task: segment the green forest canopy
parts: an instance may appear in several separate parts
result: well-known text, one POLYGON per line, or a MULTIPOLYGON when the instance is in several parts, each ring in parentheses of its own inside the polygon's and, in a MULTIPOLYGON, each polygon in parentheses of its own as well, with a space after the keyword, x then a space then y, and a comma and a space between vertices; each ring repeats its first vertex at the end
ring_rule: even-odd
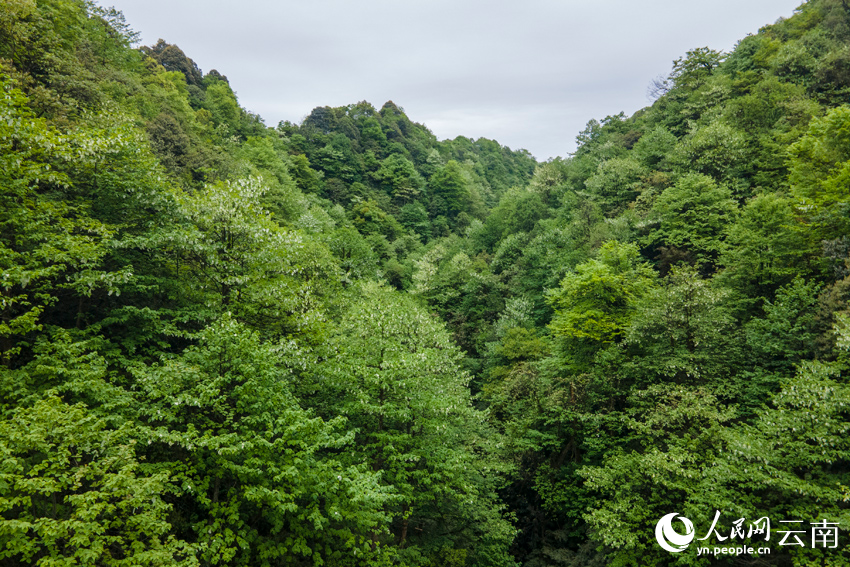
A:
POLYGON ((793 15, 741 40, 730 54, 697 47, 674 61, 668 77, 653 84, 655 103, 630 117, 619 114, 588 122, 574 155, 542 163, 485 138, 440 141, 393 102, 317 108, 300 124, 268 125, 241 107, 225 75, 201 70, 178 46, 162 41, 136 50, 136 36, 119 12, 82 0, 0 0, 0 561, 0 565, 409 566, 846 565, 850 521, 850 385, 850 105, 850 8, 844 0, 808 0, 793 15), (838 523, 839 547, 782 547, 775 531, 770 555, 729 557, 667 552, 653 540, 656 522, 671 511, 690 518, 702 535, 719 511, 717 534, 730 534, 737 519, 838 523))

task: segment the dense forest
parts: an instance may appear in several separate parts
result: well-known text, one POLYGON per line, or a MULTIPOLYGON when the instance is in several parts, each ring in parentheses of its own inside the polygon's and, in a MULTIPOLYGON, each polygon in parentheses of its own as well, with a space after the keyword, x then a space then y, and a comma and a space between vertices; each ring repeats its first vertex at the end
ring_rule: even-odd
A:
POLYGON ((225 74, 202 71, 178 46, 162 41, 144 48, 120 12, 83 0, 0 0, 0 566, 236 566, 575 567, 643 565, 850 565, 850 113, 850 3, 846 0, 809 0, 787 18, 742 39, 730 54, 697 47, 674 61, 669 75, 651 83, 652 105, 627 118, 623 113, 588 122, 574 155, 543 162, 484 138, 440 140, 393 102, 317 108, 301 123, 270 126, 240 106, 225 74), (666 552, 656 540, 656 524, 673 511, 693 521, 702 546, 754 542, 757 519, 769 518, 769 552, 732 556, 666 552), (812 522, 838 525, 837 546, 816 545, 812 522), (779 544, 788 523, 800 522, 801 545, 779 544))

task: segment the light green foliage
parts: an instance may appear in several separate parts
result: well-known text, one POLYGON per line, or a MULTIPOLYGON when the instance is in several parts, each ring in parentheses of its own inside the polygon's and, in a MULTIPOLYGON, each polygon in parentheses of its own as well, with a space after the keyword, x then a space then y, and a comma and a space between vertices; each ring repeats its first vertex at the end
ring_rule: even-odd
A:
POLYGON ((392 239, 394 239, 404 233, 404 228, 396 219, 393 215, 386 212, 378 203, 373 200, 359 202, 352 206, 351 211, 352 223, 359 231, 365 235, 380 234, 392 239))
POLYGON ((416 271, 413 276, 414 288, 414 293, 427 293, 436 287, 436 283, 435 279, 439 263, 445 258, 447 251, 444 244, 440 243, 435 245, 418 259, 415 262, 416 271))
POLYGON ((500 517, 489 492, 497 467, 490 459, 495 433, 484 424, 484 414, 473 409, 467 384, 469 377, 460 368, 461 355, 440 322, 417 305, 413 298, 372 284, 362 284, 332 341, 332 356, 315 370, 331 414, 345 415, 356 431, 356 451, 349 456, 350 462, 366 462, 372 469, 381 471, 381 480, 397 494, 390 512, 394 518, 391 540, 411 565, 426 564, 443 546, 465 549, 482 565, 506 564, 497 555, 487 556, 509 542, 511 529, 500 517))
POLYGON ((549 328, 563 351, 567 364, 582 367, 589 364, 596 351, 605 345, 620 339, 628 327, 636 302, 650 290, 654 282, 654 272, 640 259, 637 246, 610 241, 600 248, 598 259, 594 259, 577 266, 575 272, 567 275, 561 282, 560 287, 551 291, 547 300, 556 311, 549 328))
MULTIPOLYGON (((515 263, 506 265, 500 275, 515 297, 521 294, 533 302, 533 316, 537 325, 544 325, 551 317, 551 308, 545 299, 546 290, 557 287, 562 278, 577 265, 587 260, 589 255, 584 246, 574 240, 568 231, 558 226, 553 220, 544 221, 546 229, 537 231, 537 235, 517 249, 515 263)), ((495 256, 490 267, 497 272, 495 256)), ((505 239, 504 243, 513 238, 505 239)))
MULTIPOLYGON (((786 381, 770 407, 760 411, 754 423, 742 425, 729 432, 727 462, 719 465, 720 473, 730 479, 739 492, 737 502, 747 502, 749 516, 768 515, 785 519, 826 518, 843 526, 850 520, 846 508, 848 479, 847 466, 850 455, 847 433, 850 390, 838 373, 838 368, 819 362, 803 362, 794 377, 786 381)), ((840 564, 849 560, 844 550, 825 550, 808 548, 792 550, 795 565, 840 564)), ((847 350, 847 333, 846 319, 836 326, 840 347, 847 350)))
MULTIPOLYGON (((845 385, 835 381, 827 368, 816 363, 805 363, 798 374, 774 400, 777 408, 763 412, 753 426, 740 428, 731 438, 730 447, 738 458, 733 461, 742 489, 752 494, 751 515, 769 513, 771 517, 798 518, 827 518, 844 526, 850 520, 845 509, 847 474, 840 471, 846 468, 850 448, 847 444, 847 422, 846 409, 850 396, 845 385)), ((816 565, 824 560, 842 562, 848 560, 845 552, 810 548, 792 550, 797 565, 816 565)))
POLYGON ((520 327, 525 328, 533 328, 533 323, 532 312, 533 304, 527 297, 519 296, 506 301, 505 307, 494 327, 494 332, 497 338, 501 338, 511 329, 520 327))
POLYGON ((364 238, 358 231, 352 228, 343 227, 337 229, 327 236, 327 246, 336 259, 339 266, 345 274, 343 281, 350 283, 353 279, 368 278, 374 278, 377 273, 377 260, 373 252, 364 238))
POLYGON ((623 206, 633 201, 637 195, 639 190, 641 177, 647 172, 639 162, 630 158, 614 158, 600 163, 596 173, 587 180, 585 184, 588 191, 599 203, 606 214, 612 215, 621 212, 623 206))
MULTIPOLYGON (((722 447, 716 439, 721 425, 736 416, 737 412, 723 405, 731 378, 729 370, 741 361, 735 347, 734 321, 723 303, 725 293, 710 288, 692 269, 675 268, 658 286, 650 272, 645 274, 641 292, 630 301, 620 321, 621 339, 579 351, 573 342, 572 352, 541 361, 538 371, 560 377, 547 388, 537 389, 530 384, 545 384, 546 380, 519 377, 534 375, 533 369, 518 363, 499 385, 516 390, 523 383, 527 393, 514 396, 537 396, 537 405, 516 401, 509 403, 510 424, 519 426, 515 443, 533 444, 540 458, 552 455, 538 467, 535 488, 548 515, 576 535, 589 527, 592 540, 611 552, 604 565, 666 564, 667 555, 654 543, 653 528, 666 509, 679 510, 682 492, 699 494, 714 481, 701 472, 722 447)), ((573 307, 579 314, 603 305, 604 294, 588 294, 585 307, 573 307)), ((557 310, 550 328, 563 316, 557 310)), ((640 271, 631 280, 640 281, 640 271)))
POLYGON ((183 231, 167 235, 161 245, 175 248, 189 273, 184 281, 186 292, 206 309, 195 314, 197 318, 211 320, 227 310, 239 319, 273 334, 297 334, 317 332, 322 322, 321 298, 334 288, 336 269, 326 248, 309 237, 280 227, 261 204, 267 189, 255 177, 243 180, 208 185, 203 191, 182 198, 182 212, 190 223, 183 231))
POLYGON ((349 183, 360 180, 358 173, 361 168, 357 158, 353 152, 350 140, 342 134, 337 134, 323 147, 310 156, 311 162, 323 170, 327 178, 338 178, 349 183))
POLYGON ((421 202, 413 202, 405 205, 400 209, 399 220, 404 227, 420 236, 421 239, 426 240, 431 236, 431 228, 427 211, 421 202))
POLYGON ((534 174, 528 185, 530 189, 540 193, 545 202, 549 204, 555 204, 565 188, 566 180, 565 161, 561 158, 556 158, 553 160, 541 164, 535 169, 534 174))
POLYGON ((422 298, 447 321, 459 346, 466 351, 470 361, 483 352, 493 320, 504 305, 504 288, 488 268, 483 255, 471 256, 461 239, 446 239, 433 246, 414 262, 411 292, 422 298))
POLYGON ((787 147, 803 135, 812 117, 820 113, 819 105, 807 97, 802 87, 780 81, 775 77, 767 77, 748 89, 748 94, 732 98, 723 105, 723 121, 745 135, 747 162, 737 168, 738 175, 746 179, 750 186, 767 188, 774 192, 786 185, 787 169, 787 147))
POLYGON ((585 255, 589 255, 592 248, 600 246, 602 242, 593 242, 593 237, 598 227, 605 222, 600 206, 593 200, 581 192, 570 191, 565 194, 561 204, 560 216, 566 224, 565 231, 570 238, 576 244, 572 245, 575 249, 582 248, 585 255))
POLYGON ((628 124, 625 119, 625 114, 621 112, 616 115, 610 115, 601 120, 591 119, 586 126, 576 137, 578 148, 575 156, 591 156, 596 163, 617 157, 622 157, 627 153, 625 147, 621 144, 622 136, 628 129, 628 124))
POLYGON ((658 246, 676 247, 689 253, 692 262, 712 264, 725 248, 724 240, 727 227, 736 217, 737 207, 728 189, 718 184, 708 177, 698 174, 689 174, 681 179, 672 187, 668 188, 657 198, 650 213, 650 217, 658 221, 657 227, 652 231, 647 239, 648 243, 658 246))
POLYGON ((302 201, 304 209, 294 224, 294 228, 302 230, 307 233, 317 235, 330 233, 336 228, 337 222, 331 215, 320 203, 316 202, 315 197, 308 197, 302 201))
POLYGON ((669 77, 676 87, 687 89, 695 89, 703 85, 714 72, 725 57, 720 53, 707 47, 702 47, 688 51, 685 57, 677 58, 673 63, 673 67, 669 77))
POLYGON ((493 273, 498 274, 511 273, 517 271, 517 264, 520 259, 529 240, 529 235, 525 232, 517 232, 508 235, 501 240, 493 255, 491 266, 493 273))
POLYGON ((286 162, 285 154, 279 151, 272 138, 266 137, 250 136, 240 148, 239 154, 252 164, 259 171, 273 176, 280 184, 285 185, 292 182, 286 162))
POLYGON ((23 27, 22 20, 31 16, 35 11, 36 6, 34 0, 6 0, 3 5, 4 9, 0 25, 2 25, 5 40, 4 45, 14 48, 16 43, 22 40, 21 36, 25 33, 23 27))
POLYGON ((416 270, 413 275, 413 293, 428 299, 429 303, 447 313, 455 311, 463 297, 465 286, 478 277, 473 268, 472 261, 466 253, 458 250, 447 250, 443 245, 437 245, 420 259, 414 263, 416 270))
POLYGON ((235 96, 229 85, 222 81, 214 81, 206 87, 205 106, 212 114, 213 122, 216 126, 223 125, 227 127, 230 132, 234 132, 239 115, 239 107, 235 96))
POLYGON ((463 288, 472 281, 481 277, 468 254, 460 249, 457 241, 448 240, 438 243, 425 252, 420 258, 414 261, 415 271, 413 275, 413 282, 414 286, 411 291, 415 294, 428 299, 429 304, 450 311, 458 307, 458 301, 463 295, 463 288))
MULTIPOLYGON (((723 559, 663 552, 652 538, 657 518, 676 510, 703 526, 719 508, 724 531, 734 518, 829 519, 848 525, 847 348, 850 125, 850 21, 845 0, 807 0, 796 13, 743 40, 728 57, 704 47, 687 52, 655 86, 655 104, 628 117, 623 113, 588 122, 574 155, 538 165, 530 155, 479 137, 441 141, 392 102, 316 108, 299 126, 285 121, 272 130, 240 106, 226 76, 201 70, 178 47, 164 42, 135 51, 136 36, 119 12, 79 0, 0 0, 0 487, 0 565, 449 566, 602 567, 606 565, 714 564, 723 559)), ((848 564, 846 551, 807 549, 769 558, 779 565, 848 564)))
POLYGON ((500 333, 499 342, 494 344, 489 354, 491 358, 511 364, 526 360, 539 360, 550 352, 546 341, 536 336, 534 331, 521 327, 512 327, 500 333))
POLYGON ((812 236, 818 239, 830 239, 847 234, 850 229, 850 200, 847 189, 850 177, 850 106, 842 106, 832 110, 822 118, 813 120, 807 134, 790 148, 790 180, 794 197, 798 200, 800 208, 812 230, 812 236))
MULTIPOLYGON (((188 91, 183 74, 175 71, 166 71, 160 67, 155 69, 152 73, 142 78, 142 82, 147 91, 144 96, 137 96, 130 99, 139 114, 147 120, 152 120, 163 114, 171 119, 167 125, 172 126, 176 123, 182 131, 182 125, 192 121, 196 114, 187 101, 188 91), (168 112, 164 112, 166 108, 168 112)), ((205 117, 200 122, 211 121, 210 128, 214 127, 212 123, 212 113, 204 108, 204 112, 197 115, 205 117)), ((158 140, 154 137, 155 146, 158 140)))
POLYGON ((360 132, 362 141, 366 147, 373 147, 375 150, 383 147, 387 144, 387 140, 386 136, 382 130, 379 122, 374 117, 369 117, 361 120, 360 125, 360 132))
POLYGON ((82 405, 70 406, 55 397, 47 397, 31 407, 19 408, 0 423, 0 563, 9 564, 84 566, 197 566, 196 547, 174 537, 167 519, 171 506, 164 501, 170 479, 167 471, 147 473, 139 462, 137 442, 130 426, 113 430, 82 405))
POLYGON ((230 126, 216 122, 212 112, 206 108, 198 108, 205 95, 200 86, 193 84, 187 85, 184 71, 167 71, 147 60, 149 72, 140 77, 141 85, 131 93, 126 102, 134 112, 140 114, 146 123, 145 127, 153 149, 164 167, 185 185, 199 185, 204 181, 225 178, 232 174, 236 164, 236 152, 238 140, 230 126))
MULTIPOLYGON (((645 565, 664 564, 667 557, 652 540, 653 527, 658 518, 672 510, 709 526, 713 510, 723 510, 721 534, 728 530, 732 520, 743 516, 750 521, 767 515, 775 525, 781 519, 812 521, 824 518, 844 525, 848 520, 845 508, 847 482, 846 465, 850 452, 846 439, 849 390, 838 377, 836 368, 823 363, 805 362, 773 398, 771 406, 761 409, 752 423, 734 424, 735 410, 720 406, 716 397, 704 390, 685 387, 652 386, 633 395, 627 423, 643 446, 619 451, 601 467, 585 467, 581 472, 590 487, 600 493, 599 505, 588 513, 588 522, 598 530, 599 539, 613 548, 610 565, 628 565, 638 560, 645 565)), ((795 565, 842 564, 848 559, 843 551, 805 547, 790 550, 795 565)), ((705 565, 697 556, 692 548, 676 557, 681 565, 705 565)), ((839 337, 847 337, 846 327, 836 326, 839 337)))
POLYGON ((818 59, 824 55, 829 49, 829 39, 822 29, 805 34, 800 41, 783 45, 778 49, 771 62, 772 69, 778 76, 809 87, 813 81, 818 59))
POLYGON ((0 371, 0 399, 4 400, 0 410, 6 418, 15 407, 28 407, 43 399, 58 396, 67 404, 74 403, 92 408, 92 415, 102 418, 109 427, 117 428, 125 424, 127 410, 135 401, 131 392, 124 388, 122 383, 110 374, 109 362, 104 355, 110 346, 101 337, 87 338, 80 331, 63 329, 52 326, 40 335, 32 347, 33 359, 21 368, 0 371))
POLYGON ((483 236, 486 240, 485 245, 489 248, 495 248, 496 243, 516 233, 527 233, 532 231, 538 221, 548 216, 548 211, 542 200, 540 193, 518 188, 510 188, 501 198, 498 204, 485 221, 483 236))
POLYGON ((671 157, 671 161, 677 166, 679 170, 706 175, 721 183, 733 183, 746 159, 744 135, 731 127, 716 120, 703 127, 695 129, 688 135, 682 139, 671 157))

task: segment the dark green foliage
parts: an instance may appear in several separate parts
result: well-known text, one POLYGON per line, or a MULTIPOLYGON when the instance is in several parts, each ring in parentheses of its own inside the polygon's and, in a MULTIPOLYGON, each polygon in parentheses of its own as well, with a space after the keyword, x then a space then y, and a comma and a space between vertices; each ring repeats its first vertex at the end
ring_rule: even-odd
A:
POLYGON ((399 154, 392 154, 382 162, 380 168, 370 175, 382 185, 386 192, 392 196, 395 202, 402 204, 417 200, 423 189, 424 183, 411 162, 399 154))
MULTIPOLYGON (((76 169, 83 169, 81 177, 91 182, 85 171, 88 160, 96 157, 75 152, 74 146, 44 120, 35 118, 22 93, 4 80, 0 94, 0 165, 0 183, 4 205, 0 214, 2 285, 3 298, 0 310, 0 355, 4 364, 10 364, 10 357, 19 353, 23 345, 42 329, 40 319, 45 310, 56 304, 61 299, 84 298, 101 291, 115 292, 119 284, 126 281, 129 275, 125 269, 111 270, 103 264, 115 234, 114 227, 90 215, 91 204, 73 193, 65 197, 62 192, 69 187, 76 169)), ((81 131, 80 138, 108 150, 112 139, 81 131)))
POLYGON ((647 172, 636 160, 625 158, 613 158, 600 163, 595 174, 585 181, 586 189, 600 205, 607 215, 614 216, 622 211, 624 205, 633 201, 638 194, 640 187, 640 180, 647 172))
POLYGON ((435 222, 435 230, 413 229, 426 239, 453 232, 462 233, 468 225, 462 214, 481 219, 509 186, 527 184, 537 163, 524 151, 514 152, 487 139, 471 140, 462 137, 440 143, 424 126, 412 122, 397 105, 389 101, 378 111, 367 102, 357 104, 338 108, 323 107, 314 109, 300 127, 285 123, 278 129, 290 137, 293 150, 306 153, 310 161, 326 178, 324 195, 332 201, 347 206, 355 205, 355 197, 376 201, 384 211, 400 219, 399 210, 409 205, 421 204, 428 213, 429 222, 435 222))
MULTIPOLYGON (((625 338, 626 345, 639 348, 640 355, 627 363, 624 372, 642 385, 668 383, 702 386, 710 385, 714 391, 720 391, 721 384, 730 382, 735 369, 740 363, 740 338, 736 336, 736 323, 730 312, 724 288, 717 289, 709 282, 701 279, 692 267, 679 266, 674 268, 659 286, 647 292, 635 306, 635 312, 625 338)), ((732 397, 740 393, 728 385, 722 395, 732 397)))
MULTIPOLYGON (((850 449, 847 445, 850 287, 850 217, 848 213, 850 12, 846 0, 809 0, 792 16, 743 39, 729 55, 700 47, 675 60, 669 76, 653 83, 654 104, 628 118, 622 113, 588 122, 574 155, 539 164, 528 154, 479 137, 441 141, 392 102, 315 108, 300 126, 285 122, 272 129, 241 107, 225 75, 202 71, 174 44, 132 49, 137 37, 118 12, 78 0, 5 0, 0 10, 0 541, 0 565, 215 565, 452 566, 733 565, 737 560, 663 552, 652 535, 658 518, 675 510, 701 524, 722 509, 723 531, 738 517, 838 521, 846 539, 850 449)), ((751 559, 753 565, 846 565, 845 551, 804 548, 751 559)))
POLYGON ((387 213, 373 200, 356 203, 351 209, 352 223, 359 231, 365 235, 381 234, 388 238, 393 239, 399 236, 403 233, 403 228, 398 222, 393 215, 387 213))
POLYGON ((702 47, 688 51, 685 57, 681 57, 675 60, 669 78, 676 88, 691 90, 696 89, 703 85, 719 66, 724 58, 722 54, 707 47, 702 47))
POLYGON ((675 136, 661 126, 657 127, 643 135, 633 148, 633 155, 646 167, 652 169, 664 169, 669 155, 675 146, 677 141, 675 136))
POLYGON ((504 194, 498 204, 485 221, 484 228, 487 248, 492 248, 499 240, 519 232, 527 233, 531 232, 538 221, 548 216, 549 212, 538 193, 526 190, 514 189, 504 194))
POLYGON ((150 47, 143 47, 141 52, 151 57, 161 65, 168 71, 176 71, 182 73, 186 80, 187 85, 198 87, 202 87, 203 83, 203 78, 201 70, 193 60, 187 57, 183 51, 176 45, 166 43, 163 39, 159 39, 155 45, 150 47))
POLYGON ((163 113, 158 115, 147 127, 152 146, 164 166, 174 171, 181 169, 187 165, 187 160, 190 149, 191 140, 174 117, 163 113))
POLYGON ((248 565, 262 560, 299 566, 305 558, 318 556, 331 563, 356 565, 376 555, 365 534, 379 529, 385 520, 380 508, 391 499, 388 492, 377 485, 377 477, 354 464, 346 465, 327 455, 341 450, 352 438, 341 431, 342 419, 325 423, 302 409, 289 390, 289 366, 298 361, 276 352, 274 344, 265 344, 227 314, 200 334, 198 344, 163 364, 136 370, 143 403, 139 419, 146 425, 142 437, 155 460, 150 469, 170 473, 175 481, 174 505, 181 510, 184 526, 197 546, 199 559, 206 564, 248 565))
POLYGON ((402 225, 409 230, 416 233, 424 240, 428 240, 431 235, 431 228, 427 211, 421 202, 413 202, 405 205, 400 211, 399 220, 402 225))
POLYGON ((344 271, 346 279, 357 279, 373 277, 377 269, 377 261, 373 252, 363 236, 353 228, 343 227, 337 229, 328 236, 327 244, 329 249, 337 259, 339 267, 344 271))
POLYGON ((742 210, 738 222, 734 223, 729 231, 726 248, 719 259, 725 269, 719 277, 750 302, 756 301, 760 298, 770 298, 779 286, 789 283, 796 274, 806 275, 804 258, 812 252, 807 246, 794 212, 792 204, 788 199, 770 192, 751 199, 742 210))
POLYGON ((746 327, 747 339, 754 353, 761 357, 760 364, 768 369, 781 368, 788 374, 799 361, 815 359, 815 309, 817 302, 818 284, 805 284, 802 279, 795 279, 791 284, 779 289, 773 302, 766 302, 764 308, 765 316, 748 322, 746 327))
MULTIPOLYGON (((501 514, 495 490, 501 472, 484 414, 473 409, 457 351, 442 324, 395 290, 359 287, 358 280, 389 279, 397 288, 409 287, 422 242, 431 238, 426 179, 445 167, 436 139, 390 103, 379 113, 366 103, 316 112, 300 127, 284 124, 273 130, 240 107, 227 78, 214 70, 206 75, 177 47, 163 42, 139 52, 129 48, 135 37, 118 12, 71 0, 4 5, 0 19, 0 51, 4 73, 0 93, 0 151, 4 199, 0 223, 3 280, 0 313, 0 509, 0 564, 196 565, 336 565, 443 564, 514 565, 507 549, 513 532, 501 514), (418 455, 419 461, 396 460, 381 469, 368 413, 341 417, 305 386, 317 368, 359 369, 359 347, 372 348, 374 315, 407 324, 385 343, 422 349, 392 376, 411 385, 407 393, 423 394, 408 425, 394 421, 400 455, 418 455), (367 289, 359 314, 342 303, 345 288, 367 289)), ((492 194, 480 165, 454 163, 449 170, 468 188, 451 211, 453 224, 438 218, 439 234, 466 228, 492 194)), ((515 155, 495 144, 490 168, 515 155)), ((528 157, 517 179, 528 179, 534 162, 528 157)), ((346 409, 354 400, 336 397, 346 409)))
POLYGON ((437 170, 431 177, 429 181, 429 190, 433 201, 439 199, 443 205, 432 205, 435 211, 443 213, 450 218, 455 217, 461 211, 466 209, 470 198, 468 183, 458 162, 451 160, 444 167, 437 170))
MULTIPOLYGON (((846 366, 810 365, 812 360, 845 360, 836 347, 834 326, 847 309, 846 183, 842 179, 843 61, 848 19, 847 3, 811 0, 797 14, 743 40, 730 55, 699 47, 675 61, 669 77, 656 83, 656 103, 630 117, 616 115, 587 123, 574 156, 540 166, 528 187, 540 200, 509 191, 482 224, 471 224, 465 244, 451 244, 468 255, 479 254, 508 292, 502 307, 489 306, 483 349, 470 350, 471 368, 480 368, 482 396, 507 434, 507 455, 520 466, 503 496, 517 514, 518 537, 514 551, 529 565, 668 565, 675 559, 656 545, 652 530, 660 517, 676 509, 695 520, 720 509, 739 516, 821 517, 815 500, 821 496, 835 522, 844 517, 823 478, 844 487, 847 452, 823 453, 835 466, 825 473, 816 457, 803 464, 770 439, 809 430, 795 408, 814 403, 824 424, 821 441, 809 436, 800 451, 810 457, 847 418, 830 413, 833 401, 813 401, 817 388, 828 387, 840 409, 842 376, 824 387, 829 372, 846 373, 846 366), (614 249, 631 249, 627 268, 604 260, 614 249), (806 398, 798 406, 788 388, 806 398), (787 490, 804 495, 799 502, 787 490)), ((470 285, 457 278, 454 285, 432 288, 424 295, 460 335, 470 285)), ((461 256, 447 248, 424 258, 413 280, 433 282, 463 274, 461 256)), ((779 554, 771 564, 812 564, 831 555, 809 549, 797 555, 779 554)), ((709 564, 690 550, 680 564, 709 564)))

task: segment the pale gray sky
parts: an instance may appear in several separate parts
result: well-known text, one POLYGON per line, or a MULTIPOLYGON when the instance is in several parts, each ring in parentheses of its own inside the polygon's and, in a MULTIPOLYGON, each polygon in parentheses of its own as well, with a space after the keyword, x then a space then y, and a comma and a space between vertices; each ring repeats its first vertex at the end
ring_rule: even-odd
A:
POLYGON ((429 127, 438 138, 488 137, 514 149, 525 148, 540 160, 573 152, 576 136, 589 120, 624 111, 628 115, 647 105, 646 87, 655 76, 668 74, 673 60, 696 46, 730 51, 738 40, 781 17, 789 17, 802 0, 528 0, 523 2, 495 0, 152 0, 102 0, 123 11, 130 26, 140 33, 145 46, 160 38, 178 45, 206 72, 213 68, 227 76, 243 107, 262 116, 271 127, 283 119, 298 123, 316 106, 341 106, 366 99, 378 108, 388 99, 403 107, 410 118, 429 127))

